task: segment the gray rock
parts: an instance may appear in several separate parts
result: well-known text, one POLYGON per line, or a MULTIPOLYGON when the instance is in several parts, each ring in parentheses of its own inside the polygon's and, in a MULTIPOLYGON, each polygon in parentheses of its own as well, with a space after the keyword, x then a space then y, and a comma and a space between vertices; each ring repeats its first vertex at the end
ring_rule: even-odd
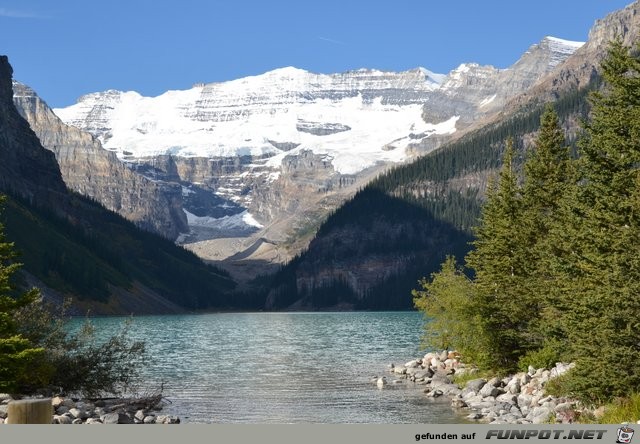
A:
POLYGON ((133 421, 129 416, 124 413, 112 412, 113 413, 108 413, 100 417, 101 421, 105 424, 131 424, 133 421))
POLYGON ((77 418, 72 421, 72 424, 83 424, 83 420, 79 418, 77 418))
POLYGON ((480 395, 484 397, 494 397, 499 396, 499 395, 504 393, 504 391, 498 388, 487 383, 480 389, 479 394, 480 395))
POLYGON ((86 424, 102 424, 102 421, 98 418, 88 418, 86 422, 86 424))
POLYGON ((533 366, 529 365, 527 374, 530 376, 534 376, 536 372, 536 370, 533 366))
POLYGON ((8 409, 8 405, 4 404, 6 405, 0 405, 0 416, 1 418, 5 418, 7 417, 8 409))
POLYGON ((69 407, 68 407, 64 405, 59 405, 55 410, 57 414, 61 415, 66 413, 70 411, 69 407))
POLYGON ((143 410, 139 410, 135 413, 134 418, 142 421, 143 421, 146 416, 147 416, 145 411, 143 410))
POLYGON ((517 402, 517 396, 513 394, 507 393, 498 396, 496 397, 496 401, 507 402, 511 404, 516 404, 517 402))
POLYGON ((470 389, 476 392, 480 391, 486 383, 486 380, 482 379, 475 379, 467 382, 465 388, 470 389))
POLYGON ((493 378, 492 378, 488 381, 487 381, 486 385, 489 385, 495 387, 501 387, 502 385, 502 380, 496 377, 495 377, 493 378))
POLYGON ((156 417, 152 415, 148 415, 147 417, 146 415, 143 421, 144 424, 155 424, 156 420, 156 417))
POLYGON ((393 372, 396 374, 405 374, 407 373, 407 369, 405 367, 401 366, 398 366, 393 368, 393 372))
POLYGON ((531 381, 531 376, 527 373, 525 373, 521 376, 520 381, 521 386, 523 386, 527 384, 531 381))
POLYGON ((70 408, 69 412, 73 418, 80 419, 86 419, 89 415, 84 411, 78 408, 70 408))
POLYGON ((539 406, 532 409, 532 411, 528 414, 526 418, 530 420, 534 424, 539 424, 547 422, 552 415, 555 417, 555 413, 553 409, 546 407, 539 406))
POLYGON ((513 377, 506 385, 506 391, 511 394, 517 395, 520 391, 521 388, 520 379, 516 377, 513 377))
POLYGON ((467 403, 463 400, 458 398, 456 398, 452 400, 451 404, 453 408, 464 408, 468 407, 467 403))
POLYGON ((72 421, 70 417, 69 416, 61 415, 54 415, 53 418, 54 423, 57 424, 72 424, 72 421))
POLYGON ((419 364, 418 364, 417 360, 414 360, 407 362, 404 366, 409 369, 409 368, 413 368, 418 367, 419 364))
POLYGON ((69 399, 65 399, 61 404, 69 408, 69 409, 74 408, 76 407, 75 403, 73 400, 69 399))
POLYGON ((466 417, 467 419, 474 420, 482 419, 483 417, 483 415, 479 413, 472 413, 466 417))
POLYGON ((423 379, 430 378, 433 376, 433 372, 431 370, 427 369, 428 370, 420 370, 413 374, 417 381, 418 380, 423 379))
POLYGON ((517 402, 518 406, 522 409, 522 407, 528 407, 532 406, 533 396, 527 394, 521 393, 521 394, 517 396, 517 402))
POLYGON ((431 390, 426 396, 436 398, 441 396, 445 393, 442 390, 438 389, 433 389, 435 390, 431 390))

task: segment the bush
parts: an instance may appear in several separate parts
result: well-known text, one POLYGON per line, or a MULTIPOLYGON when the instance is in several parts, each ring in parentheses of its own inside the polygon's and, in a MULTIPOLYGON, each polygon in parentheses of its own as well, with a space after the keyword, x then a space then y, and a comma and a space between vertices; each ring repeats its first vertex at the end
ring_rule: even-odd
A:
POLYGON ((36 301, 16 313, 22 335, 37 344, 42 344, 45 361, 53 370, 46 385, 39 387, 51 392, 60 393, 72 393, 91 398, 109 395, 118 396, 136 390, 140 381, 140 373, 148 359, 144 342, 130 340, 130 322, 125 323, 118 333, 102 341, 97 339, 95 328, 88 319, 76 333, 69 333, 68 324, 63 312, 36 301))
POLYGON ((548 340, 542 348, 529 351, 525 355, 520 358, 518 366, 521 371, 526 371, 530 365, 537 369, 542 368, 550 369, 554 367, 556 363, 562 361, 562 357, 560 351, 560 346, 561 342, 557 340, 548 340))

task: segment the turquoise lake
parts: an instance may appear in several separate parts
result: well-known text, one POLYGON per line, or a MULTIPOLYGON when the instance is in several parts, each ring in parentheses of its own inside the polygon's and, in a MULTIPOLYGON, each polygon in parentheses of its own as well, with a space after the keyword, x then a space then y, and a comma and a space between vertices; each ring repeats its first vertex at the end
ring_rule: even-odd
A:
MULTIPOLYGON (((338 313, 232 313, 134 317, 131 329, 132 336, 145 341, 153 361, 145 371, 146 387, 152 389, 164 381, 164 394, 171 402, 163 412, 180 416, 183 422, 200 423, 449 423, 464 422, 451 408, 448 400, 434 400, 426 398, 420 387, 408 381, 379 390, 371 380, 373 376, 387 374, 389 363, 402 363, 425 354, 419 347, 424 317, 418 312, 342 312, 338 313)), ((91 319, 100 335, 114 333, 127 318, 111 317, 91 319)))

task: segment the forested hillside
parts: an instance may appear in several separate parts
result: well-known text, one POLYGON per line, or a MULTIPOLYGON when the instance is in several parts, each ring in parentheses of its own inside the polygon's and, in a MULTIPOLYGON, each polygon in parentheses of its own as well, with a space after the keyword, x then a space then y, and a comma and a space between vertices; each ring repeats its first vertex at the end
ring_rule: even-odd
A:
MULTIPOLYGON (((397 167, 375 179, 327 219, 320 227, 308 250, 283 268, 272 280, 266 302, 268 308, 285 308, 294 304, 317 308, 337 306, 341 303, 361 309, 409 309, 413 307, 407 292, 416 287, 419 279, 437 270, 437 264, 447 255, 454 255, 461 259, 469 250, 474 228, 477 224, 487 183, 500 167, 506 139, 513 136, 516 150, 514 157, 515 168, 520 168, 529 154, 532 138, 539 127, 544 105, 529 106, 512 115, 475 131, 410 164, 397 167), (354 251, 359 253, 360 264, 348 260, 354 251), (368 264, 368 272, 361 272, 362 264, 368 264), (331 298, 317 296, 331 294, 331 298)), ((587 87, 564 94, 553 103, 574 153, 579 122, 587 116, 589 106, 587 100, 588 93, 600 86, 599 78, 595 77, 587 87)))

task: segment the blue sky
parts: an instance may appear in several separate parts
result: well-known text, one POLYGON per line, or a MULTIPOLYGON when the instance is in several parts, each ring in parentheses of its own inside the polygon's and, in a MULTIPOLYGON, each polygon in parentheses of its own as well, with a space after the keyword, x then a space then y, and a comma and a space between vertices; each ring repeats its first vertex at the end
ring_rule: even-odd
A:
POLYGON ((185 89, 197 82, 223 81, 260 73, 283 66, 293 66, 321 73, 340 72, 363 67, 397 71, 421 66, 444 74, 465 61, 508 67, 531 45, 550 35, 570 40, 585 41, 595 20, 629 4, 632 0, 386 0, 326 0, 309 2, 302 0, 182 0, 178 1, 122 0, 98 1, 76 0, 0 0, 0 54, 8 55, 13 66, 15 78, 30 85, 53 107, 69 106, 82 94, 109 89, 135 90, 145 95, 157 95, 169 89, 185 89))

